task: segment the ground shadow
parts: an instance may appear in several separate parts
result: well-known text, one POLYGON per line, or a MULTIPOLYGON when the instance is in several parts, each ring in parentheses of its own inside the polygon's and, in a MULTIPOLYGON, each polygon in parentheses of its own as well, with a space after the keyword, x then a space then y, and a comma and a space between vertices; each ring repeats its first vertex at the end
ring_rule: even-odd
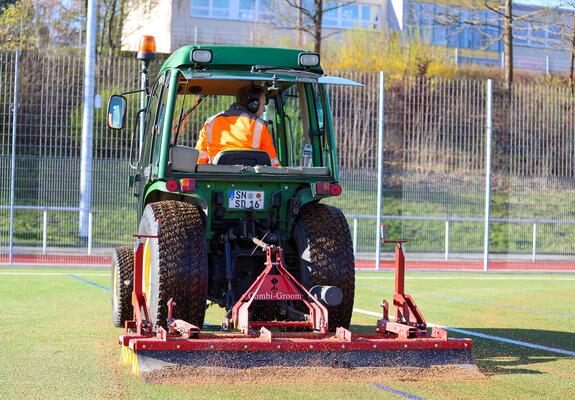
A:
MULTIPOLYGON (((483 374, 488 375, 533 374, 543 374, 541 370, 531 367, 565 358, 572 358, 575 362, 575 357, 547 350, 527 347, 517 344, 501 342, 497 340, 478 337, 450 331, 449 336, 455 338, 467 337, 473 339, 473 357, 475 363, 483 374)), ((575 333, 570 332, 528 329, 495 329, 473 328, 457 328, 463 330, 485 335, 525 342, 536 345, 575 352, 575 333)), ((349 329, 354 333, 374 333, 375 326, 352 324, 349 329)))
MULTIPOLYGON (((474 344, 474 359, 476 364, 485 375, 527 374, 542 374, 540 370, 528 367, 558 360, 564 358, 571 358, 575 360, 575 357, 546 350, 532 348, 510 343, 506 343, 491 339, 472 337, 474 344)), ((530 329, 504 329, 460 328, 465 330, 487 335, 500 337, 568 351, 575 352, 575 333, 571 332, 530 329)), ((453 333, 451 337, 466 337, 466 334, 453 333)))

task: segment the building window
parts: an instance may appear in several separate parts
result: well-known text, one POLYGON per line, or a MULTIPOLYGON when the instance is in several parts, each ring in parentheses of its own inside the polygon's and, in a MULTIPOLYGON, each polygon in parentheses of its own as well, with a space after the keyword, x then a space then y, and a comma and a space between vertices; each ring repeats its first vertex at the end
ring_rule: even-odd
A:
POLYGON ((192 0, 191 3, 192 16, 204 17, 221 18, 229 18, 230 4, 230 0, 192 0))
POLYGON ((199 16, 203 17, 211 15, 210 14, 210 0, 193 0, 191 3, 192 16, 199 16))
POLYGON ((560 47, 561 41, 560 32, 560 28, 558 25, 539 23, 540 24, 520 21, 513 24, 513 41, 514 45, 519 45, 528 47, 549 48, 560 47))
POLYGON ((273 15, 271 11, 271 0, 190 0, 191 8, 191 16, 196 17, 203 17, 221 19, 243 20, 250 21, 268 21, 272 19, 273 15))
POLYGON ((326 9, 332 9, 323 14, 322 26, 328 28, 337 28, 341 29, 352 28, 359 28, 379 30, 380 8, 378 5, 368 5, 355 3, 351 4, 342 5, 338 7, 339 3, 331 2, 327 2, 325 8, 326 9))
POLYGON ((529 45, 529 24, 525 22, 515 22, 513 28, 513 43, 517 45, 529 45))
POLYGON ((257 12, 256 7, 256 0, 239 0, 239 6, 238 15, 239 19, 246 20, 256 20, 256 16, 257 12))
POLYGON ((410 29, 424 43, 436 46, 482 50, 500 51, 500 29, 495 15, 489 11, 480 11, 468 10, 456 7, 446 7, 441 5, 429 3, 413 3, 411 7, 411 20, 410 29), (477 25, 469 24, 464 21, 477 21, 477 25))
POLYGON ((212 2, 213 6, 211 12, 212 10, 212 15, 216 17, 225 18, 229 17, 229 11, 230 1, 228 0, 209 0, 212 2))

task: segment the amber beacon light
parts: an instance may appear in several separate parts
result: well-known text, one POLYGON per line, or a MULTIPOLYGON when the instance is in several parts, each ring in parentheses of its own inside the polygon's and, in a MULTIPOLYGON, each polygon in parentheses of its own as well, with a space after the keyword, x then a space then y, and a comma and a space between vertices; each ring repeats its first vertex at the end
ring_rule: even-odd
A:
POLYGON ((145 35, 141 38, 138 49, 137 58, 139 60, 150 62, 157 59, 156 46, 155 40, 154 36, 145 35))

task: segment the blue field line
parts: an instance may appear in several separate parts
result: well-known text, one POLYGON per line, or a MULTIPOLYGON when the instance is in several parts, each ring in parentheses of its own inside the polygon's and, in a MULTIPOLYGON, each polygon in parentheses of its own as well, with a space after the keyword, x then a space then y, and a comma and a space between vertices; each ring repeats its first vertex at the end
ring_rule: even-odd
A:
POLYGON ((110 288, 99 284, 82 278, 75 275, 69 274, 67 275, 72 278, 83 282, 102 289, 109 291, 113 290, 110 288))
POLYGON ((209 328, 213 330, 219 331, 223 331, 221 327, 216 325, 206 324, 204 322, 203 328, 209 328))
MULTIPOLYGON (((492 302, 480 300, 446 296, 437 294, 433 294, 434 297, 451 301, 473 304, 477 304, 488 305, 495 307, 493 308, 510 309, 525 311, 531 313, 536 313, 556 316, 561 317, 571 318, 575 318, 575 314, 565 313, 540 309, 536 309, 525 307, 516 306, 504 304, 500 304, 492 302)), ((374 286, 375 285, 357 284, 356 282, 356 286, 374 289, 382 289, 382 287, 374 286)))
POLYGON ((412 400, 424 400, 423 398, 416 396, 406 392, 401 391, 385 385, 376 383, 374 383, 371 385, 377 388, 397 395, 404 398, 412 400))

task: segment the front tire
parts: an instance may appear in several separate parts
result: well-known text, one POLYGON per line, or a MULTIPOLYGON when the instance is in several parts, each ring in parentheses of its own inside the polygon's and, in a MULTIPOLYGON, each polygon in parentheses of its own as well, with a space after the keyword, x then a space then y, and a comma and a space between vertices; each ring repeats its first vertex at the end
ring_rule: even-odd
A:
POLYGON ((143 290, 146 295, 152 323, 165 327, 168 314, 167 302, 171 298, 176 302, 173 318, 184 320, 201 328, 205 317, 207 291, 207 251, 201 211, 195 206, 184 202, 170 200, 147 204, 140 222, 139 234, 159 237, 155 238, 142 238, 144 249, 142 270, 143 290))
POLYGON ((342 291, 343 297, 342 301, 338 306, 327 307, 329 314, 329 329, 332 331, 339 327, 349 328, 353 310, 355 283, 355 264, 352 241, 348 225, 344 215, 340 210, 332 206, 318 203, 307 203, 301 210, 294 229, 294 236, 300 259, 300 278, 303 285, 308 289, 316 285, 336 286, 342 291))

